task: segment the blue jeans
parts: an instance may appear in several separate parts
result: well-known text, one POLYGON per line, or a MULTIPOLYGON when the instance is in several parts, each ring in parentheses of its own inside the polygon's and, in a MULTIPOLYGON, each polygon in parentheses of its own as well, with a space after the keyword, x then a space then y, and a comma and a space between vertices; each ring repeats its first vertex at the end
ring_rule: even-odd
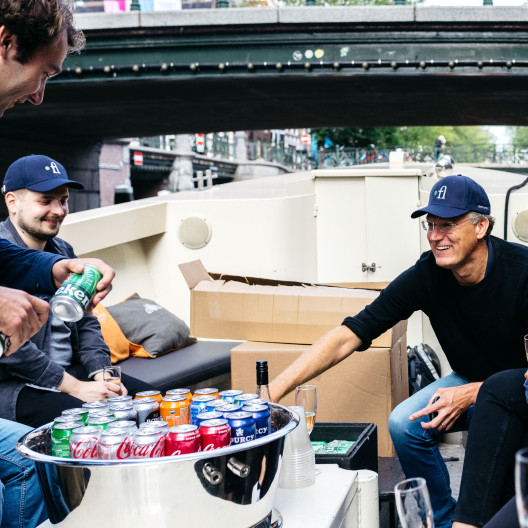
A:
MULTIPOLYGON (((442 434, 435 429, 424 430, 420 424, 424 421, 430 421, 427 416, 414 421, 409 421, 409 416, 415 412, 424 408, 438 388, 443 388, 468 384, 469 380, 453 372, 427 386, 404 401, 395 408, 389 417, 389 431, 403 470, 407 478, 416 477, 425 477, 430 494, 436 528, 450 528, 452 524, 451 517, 456 503, 451 493, 449 473, 438 448, 437 441, 442 434)), ((461 429, 457 420, 457 429, 451 428, 450 432, 461 429)))
POLYGON ((0 528, 32 528, 37 526, 47 519, 47 515, 34 463, 18 454, 15 447, 18 439, 32 429, 27 426, 0 418, 0 528))

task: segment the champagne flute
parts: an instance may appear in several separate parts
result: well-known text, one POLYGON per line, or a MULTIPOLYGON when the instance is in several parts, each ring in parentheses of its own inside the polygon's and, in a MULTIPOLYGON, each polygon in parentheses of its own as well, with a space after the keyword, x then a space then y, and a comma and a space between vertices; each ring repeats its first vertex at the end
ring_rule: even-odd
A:
POLYGON ((395 495, 397 510, 402 528, 434 528, 434 519, 428 491, 425 479, 421 478, 412 478, 401 481, 395 485, 395 495))
POLYGON ((302 385, 297 387, 296 388, 295 401, 296 405, 304 408, 308 433, 311 434, 315 423, 317 408, 317 394, 315 385, 302 385))
POLYGON ((528 528, 528 448, 523 448, 516 453, 515 462, 515 480, 516 502, 519 524, 521 528, 528 528))

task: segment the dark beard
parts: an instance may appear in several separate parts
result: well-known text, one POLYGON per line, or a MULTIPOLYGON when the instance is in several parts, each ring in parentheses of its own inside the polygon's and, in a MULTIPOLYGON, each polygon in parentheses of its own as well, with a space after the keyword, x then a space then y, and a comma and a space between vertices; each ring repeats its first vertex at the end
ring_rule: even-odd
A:
POLYGON ((27 232, 30 235, 36 239, 40 241, 47 242, 52 239, 57 235, 43 233, 35 230, 24 224, 26 223, 22 222, 19 222, 19 224, 20 228, 27 232))

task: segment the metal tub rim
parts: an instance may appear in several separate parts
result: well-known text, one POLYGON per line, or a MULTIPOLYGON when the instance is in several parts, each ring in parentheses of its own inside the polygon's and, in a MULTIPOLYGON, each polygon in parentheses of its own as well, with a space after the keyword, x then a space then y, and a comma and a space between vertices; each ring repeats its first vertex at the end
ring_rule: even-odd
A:
POLYGON ((281 428, 270 434, 250 442, 212 450, 174 456, 166 456, 157 458, 112 460, 84 460, 58 457, 37 452, 27 447, 26 443, 29 439, 42 433, 51 428, 52 422, 39 427, 27 433, 17 442, 16 449, 19 454, 33 461, 63 466, 82 467, 129 465, 136 465, 153 464, 160 465, 174 462, 195 461, 232 454, 269 443, 286 435, 295 429, 299 423, 299 415, 293 410, 278 404, 269 404, 277 411, 289 415, 289 422, 281 428))

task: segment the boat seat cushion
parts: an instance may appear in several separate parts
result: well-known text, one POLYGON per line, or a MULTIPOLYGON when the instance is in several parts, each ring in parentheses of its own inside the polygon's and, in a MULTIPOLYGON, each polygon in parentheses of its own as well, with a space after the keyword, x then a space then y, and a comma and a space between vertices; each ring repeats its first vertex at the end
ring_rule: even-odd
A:
POLYGON ((165 391, 174 388, 181 388, 198 383, 214 377, 230 373, 230 355, 231 349, 238 345, 241 341, 207 340, 199 340, 192 345, 173 351, 154 360, 137 357, 131 357, 119 363, 123 372, 129 375, 151 384, 161 391, 165 391))
POLYGON ((139 347, 131 347, 131 355, 145 357, 155 357, 181 348, 195 342, 195 338, 191 337, 189 328, 185 322, 155 302, 149 299, 142 298, 136 293, 122 302, 107 308, 109 314, 113 317, 128 340, 139 347))

